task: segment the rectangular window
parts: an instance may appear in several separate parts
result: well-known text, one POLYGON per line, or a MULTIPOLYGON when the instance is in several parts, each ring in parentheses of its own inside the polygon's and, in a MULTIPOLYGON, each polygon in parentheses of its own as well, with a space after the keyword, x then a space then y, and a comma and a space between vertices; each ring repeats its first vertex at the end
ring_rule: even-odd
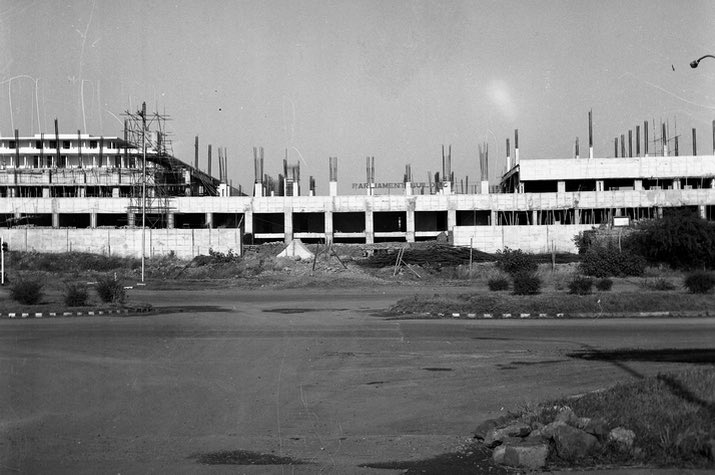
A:
POLYGON ((65 149, 69 149, 70 147, 70 141, 68 140, 63 140, 62 143, 62 148, 65 149))
POLYGON ((36 140, 35 143, 35 148, 38 149, 42 149, 42 141, 40 140, 36 140))
POLYGON ((49 148, 54 149, 58 148, 57 147, 57 142, 55 140, 51 140, 50 142, 49 140, 49 148))
POLYGON ((91 140, 89 143, 89 148, 92 149, 97 149, 98 147, 98 142, 95 140, 91 140))
POLYGON ((10 140, 9 143, 9 148, 11 149, 15 149, 16 147, 16 141, 12 140, 10 140))

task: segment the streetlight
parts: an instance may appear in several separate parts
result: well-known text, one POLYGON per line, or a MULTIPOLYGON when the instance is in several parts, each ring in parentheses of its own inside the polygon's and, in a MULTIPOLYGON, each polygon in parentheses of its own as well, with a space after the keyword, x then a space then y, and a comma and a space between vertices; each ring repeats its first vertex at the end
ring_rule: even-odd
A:
POLYGON ((697 60, 693 60, 690 64, 691 68, 695 68, 698 67, 700 61, 707 57, 715 59, 715 56, 708 54, 709 55, 705 55, 698 59, 697 60))

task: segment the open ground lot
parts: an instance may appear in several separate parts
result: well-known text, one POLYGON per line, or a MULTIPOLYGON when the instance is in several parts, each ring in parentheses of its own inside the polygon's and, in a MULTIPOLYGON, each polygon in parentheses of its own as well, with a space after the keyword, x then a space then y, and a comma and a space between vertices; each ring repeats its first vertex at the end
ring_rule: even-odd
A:
POLYGON ((397 471, 361 468, 360 464, 399 460, 418 460, 463 448, 480 420, 548 398, 597 390, 623 380, 712 362, 715 349, 715 319, 503 320, 388 320, 376 313, 400 298, 416 294, 464 291, 431 286, 340 289, 246 290, 235 288, 198 290, 133 290, 132 297, 166 309, 143 317, 92 317, 0 321, 0 473, 393 473, 397 471), (240 466, 199 465, 193 454, 238 449, 298 459, 306 465, 240 466), (574 357, 574 353, 626 349, 654 350, 609 361, 574 357), (688 349, 686 353, 657 351, 665 349, 688 349))

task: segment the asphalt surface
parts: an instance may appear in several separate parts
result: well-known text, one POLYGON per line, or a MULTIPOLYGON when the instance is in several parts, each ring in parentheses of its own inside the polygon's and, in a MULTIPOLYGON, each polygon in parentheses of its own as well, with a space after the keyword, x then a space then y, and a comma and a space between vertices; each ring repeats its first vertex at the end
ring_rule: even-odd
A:
POLYGON ((135 291, 133 296, 165 309, 155 315, 136 317, 86 317, 0 321, 0 473, 396 473, 400 471, 360 468, 359 464, 422 459, 459 449, 470 440, 472 429, 483 419, 547 399, 597 390, 633 378, 715 362, 715 319, 501 320, 388 320, 375 313, 407 294, 457 290, 429 288, 384 288, 340 290, 313 289, 288 291, 221 289, 198 291, 135 291), (199 464, 195 456, 223 450, 288 457, 304 465, 215 466, 199 464), (611 350, 640 349, 637 353, 611 350))

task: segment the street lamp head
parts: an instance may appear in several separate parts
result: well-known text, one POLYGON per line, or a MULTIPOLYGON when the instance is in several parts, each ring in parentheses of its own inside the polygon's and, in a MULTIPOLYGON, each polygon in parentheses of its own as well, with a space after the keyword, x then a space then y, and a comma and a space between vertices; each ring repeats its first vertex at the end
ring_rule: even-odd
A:
POLYGON ((697 68, 699 61, 698 60, 694 60, 690 62, 691 69, 692 68, 697 68))

